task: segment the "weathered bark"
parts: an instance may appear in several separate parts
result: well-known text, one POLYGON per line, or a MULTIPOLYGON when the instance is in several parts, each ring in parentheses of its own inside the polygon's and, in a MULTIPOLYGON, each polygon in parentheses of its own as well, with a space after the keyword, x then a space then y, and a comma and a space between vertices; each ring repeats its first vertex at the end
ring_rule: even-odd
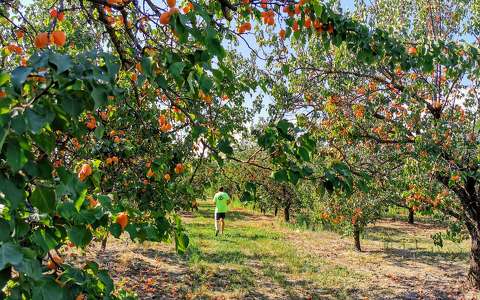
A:
POLYGON ((410 207, 409 206, 408 222, 410 224, 414 224, 414 210, 410 207))
POLYGON ((465 178, 463 186, 459 185, 449 186, 449 177, 438 176, 439 180, 451 189, 457 196, 462 204, 463 212, 462 218, 465 222, 471 238, 470 264, 468 275, 468 279, 473 286, 480 289, 480 198, 477 192, 477 180, 473 177, 469 177, 465 178))
POLYGON ((284 218, 285 222, 289 222, 290 220, 290 208, 291 204, 289 202, 284 208, 284 218))
POLYGON ((471 224, 469 221, 467 226, 469 230, 471 238, 471 245, 470 262, 469 266, 468 279, 472 285, 478 288, 480 287, 480 225, 477 221, 477 224, 471 224))
POLYGON ((355 249, 358 251, 363 251, 361 250, 360 237, 361 230, 360 228, 356 223, 354 226, 353 236, 354 234, 354 239, 355 249))

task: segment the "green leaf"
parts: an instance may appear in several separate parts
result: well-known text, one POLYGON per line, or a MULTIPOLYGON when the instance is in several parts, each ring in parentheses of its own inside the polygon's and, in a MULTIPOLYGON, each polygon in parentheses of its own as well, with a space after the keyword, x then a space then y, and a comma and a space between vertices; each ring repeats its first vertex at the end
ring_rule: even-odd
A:
POLYGON ((63 73, 65 71, 70 69, 73 65, 71 60, 69 56, 68 55, 64 55, 56 52, 50 52, 49 62, 55 65, 57 74, 63 73))
POLYGON ((0 289, 1 291, 10 279, 11 277, 11 268, 6 268, 2 270, 0 270, 0 289))
POLYGON ((0 242, 3 242, 8 240, 9 238, 10 240, 11 231, 9 223, 4 219, 2 218, 0 218, 0 242))
POLYGON ((25 196, 25 192, 17 187, 15 184, 7 179, 0 175, 0 192, 2 192, 5 196, 6 200, 11 203, 11 208, 14 209, 18 207, 23 201, 24 203, 25 196))
POLYGON ((67 96, 61 98, 61 105, 64 110, 71 116, 73 117, 77 117, 82 111, 84 106, 82 101, 79 98, 67 96))
POLYGON ((37 187, 33 192, 31 197, 30 200, 32 204, 33 205, 38 208, 40 212, 49 213, 53 212, 55 210, 56 206, 56 202, 55 200, 56 198, 54 189, 46 187, 38 186, 37 187))
POLYGON ((48 231, 44 229, 39 229, 41 230, 36 230, 31 237, 32 242, 39 246, 42 250, 46 253, 50 250, 55 248, 58 244, 58 243, 54 235, 48 231))
POLYGON ((23 259, 23 255, 19 246, 10 242, 7 242, 0 246, 0 270, 2 270, 8 265, 15 265, 19 264, 22 260, 23 259))
POLYGON ((55 116, 53 112, 49 111, 45 111, 43 115, 31 109, 27 109, 25 113, 25 118, 28 127, 32 133, 38 133, 46 124, 52 122, 55 116))
POLYGON ((54 150, 55 146, 55 138, 53 134, 49 134, 45 132, 38 134, 33 137, 36 143, 45 153, 49 154, 54 150))
POLYGON ((12 83, 15 89, 19 92, 30 73, 34 70, 30 67, 19 67, 12 71, 11 76, 12 83))
POLYGON ((180 232, 178 232, 175 236, 175 243, 176 251, 180 254, 184 254, 186 251, 188 247, 189 243, 189 239, 187 235, 182 231, 180 232))
POLYGON ((220 151, 228 155, 232 155, 234 151, 232 147, 231 148, 229 140, 223 139, 218 142, 217 147, 220 151))
POLYGON ((282 133, 284 134, 282 135, 287 135, 288 133, 288 129, 291 127, 293 127, 293 124, 284 119, 283 119, 279 121, 276 126, 278 130, 282 133))
POLYGON ((107 103, 108 95, 106 91, 103 87, 94 87, 91 93, 91 96, 95 103, 95 109, 97 109, 107 103))
POLYGON ((288 180, 295 185, 298 183, 300 177, 298 172, 290 170, 287 171, 288 175, 288 180))
POLYGON ((272 173, 271 177, 277 181, 280 182, 287 182, 288 180, 287 170, 282 169, 272 172, 272 173))
POLYGON ((6 156, 8 164, 11 168, 13 172, 17 172, 19 170, 27 163, 28 159, 25 154, 24 151, 19 145, 17 141, 12 141, 7 144, 7 151, 6 156))
POLYGON ((119 238, 122 232, 122 230, 121 226, 117 223, 115 223, 111 224, 109 231, 115 238, 119 238))
POLYGON ((66 294, 65 295, 66 290, 62 289, 54 280, 49 278, 41 282, 41 284, 36 284, 35 288, 33 290, 33 294, 32 296, 33 300, 50 300, 54 299, 59 300, 67 299, 66 294))
POLYGON ((200 87, 204 92, 208 93, 213 85, 213 83, 211 79, 204 73, 203 73, 201 77, 199 82, 200 86, 200 87))
POLYGON ((0 73, 0 86, 2 86, 9 81, 10 81, 10 76, 11 78, 10 74, 6 73, 0 73))
POLYGON ((37 259, 31 258, 24 258, 19 264, 15 265, 15 271, 16 269, 19 273, 23 273, 25 274, 29 277, 36 281, 40 280, 42 276, 42 271, 40 263, 37 259))
POLYGON ((306 162, 310 161, 310 155, 308 150, 303 147, 299 147, 297 151, 298 154, 302 160, 306 162))
POLYGON ((10 131, 10 129, 8 128, 0 128, 0 154, 2 151, 2 149, 5 141, 10 131))
POLYGON ((175 79, 180 78, 183 70, 185 66, 185 63, 181 62, 176 62, 171 65, 170 64, 169 71, 175 79))
POLYGON ((98 126, 97 126, 94 132, 95 137, 98 139, 102 139, 103 136, 105 131, 105 127, 101 124, 98 126))
POLYGON ((142 59, 141 65, 143 74, 149 78, 151 78, 153 75, 153 61, 152 57, 146 56, 145 55, 142 59))
POLYGON ((69 238, 69 240, 73 242, 76 246, 83 248, 89 244, 92 238, 92 235, 90 231, 84 227, 78 226, 73 226, 67 230, 67 234, 69 238))
POLYGON ((114 283, 113 281, 106 270, 99 270, 97 274, 100 281, 104 284, 105 288, 105 294, 108 295, 114 290, 114 283))

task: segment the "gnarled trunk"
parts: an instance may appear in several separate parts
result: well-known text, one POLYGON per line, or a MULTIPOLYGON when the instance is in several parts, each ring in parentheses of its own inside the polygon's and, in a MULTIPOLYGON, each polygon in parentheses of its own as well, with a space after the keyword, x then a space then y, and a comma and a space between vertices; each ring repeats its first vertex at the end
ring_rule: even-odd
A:
POLYGON ((473 286, 480 288, 480 218, 474 225, 472 221, 467 221, 467 227, 469 231, 471 239, 471 247, 469 268, 468 275, 468 279, 473 286))
POLYGON ((409 206, 408 222, 410 224, 414 224, 414 210, 410 207, 409 206))
POLYGON ((360 237, 361 230, 360 228, 357 223, 356 225, 355 223, 353 233, 354 237, 355 249, 358 251, 363 251, 361 250, 360 237))
POLYGON ((290 220, 290 208, 291 204, 289 202, 284 208, 284 218, 285 222, 289 222, 290 220))

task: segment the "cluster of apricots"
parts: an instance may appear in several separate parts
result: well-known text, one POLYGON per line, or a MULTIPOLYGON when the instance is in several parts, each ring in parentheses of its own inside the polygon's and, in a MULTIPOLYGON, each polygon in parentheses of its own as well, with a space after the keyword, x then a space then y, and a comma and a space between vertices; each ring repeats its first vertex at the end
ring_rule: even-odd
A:
POLYGON ((275 17, 275 13, 273 10, 269 10, 267 11, 261 12, 262 19, 264 24, 271 26, 272 26, 275 24, 274 15, 275 17))
POLYGON ((238 32, 241 33, 241 34, 251 30, 252 28, 252 27, 250 22, 246 22, 242 24, 241 24, 238 29, 238 32))
POLYGON ((166 132, 170 131, 172 129, 172 125, 168 122, 165 115, 161 114, 158 119, 159 127, 160 125, 160 130, 165 133, 166 132))
POLYGON ((52 19, 56 19, 61 22, 64 21, 65 16, 63 12, 57 12, 59 11, 55 8, 54 8, 50 10, 50 15, 52 19))
MULTIPOLYGON (((34 44, 37 49, 45 48, 49 45, 54 44, 57 46, 62 47, 66 44, 66 33, 60 30, 56 30, 50 33, 48 32, 42 32, 38 33, 34 40, 34 44)), ((60 22, 62 22, 65 18, 64 12, 60 12, 54 8, 50 10, 50 17, 60 22)), ((23 32, 21 33, 17 32, 17 37, 22 36, 23 38, 23 32)))
POLYGON ((116 156, 111 156, 113 157, 108 157, 105 162, 107 166, 113 165, 114 164, 118 164, 119 160, 120 159, 116 156))
POLYGON ((159 20, 161 25, 168 25, 170 22, 171 16, 179 13, 179 9, 176 6, 176 0, 167 0, 167 4, 169 8, 169 10, 161 14, 159 20))
POLYGON ((114 143, 120 143, 122 140, 120 136, 121 136, 125 135, 125 131, 121 130, 117 131, 115 130, 111 130, 109 133, 109 137, 112 138, 114 143))
POLYGON ((12 44, 7 45, 6 48, 9 51, 7 52, 18 54, 16 55, 21 55, 23 53, 23 49, 19 46, 16 44, 10 43, 12 44))
POLYGON ((78 176, 80 181, 83 181, 90 176, 93 172, 92 167, 87 163, 86 163, 82 165, 79 171, 78 176))
POLYGON ((97 127, 96 122, 96 120, 94 116, 90 114, 88 116, 87 114, 87 119, 86 126, 89 130, 93 130, 97 127))
POLYGON ((182 8, 182 11, 185 13, 183 14, 187 14, 194 9, 194 6, 190 1, 186 6, 182 8))

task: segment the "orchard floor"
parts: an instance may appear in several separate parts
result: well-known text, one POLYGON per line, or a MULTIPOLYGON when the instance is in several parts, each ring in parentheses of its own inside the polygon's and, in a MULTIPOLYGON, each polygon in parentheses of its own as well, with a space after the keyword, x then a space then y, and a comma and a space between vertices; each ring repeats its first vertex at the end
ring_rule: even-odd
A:
POLYGON ((316 232, 299 230, 286 226, 272 216, 264 216, 238 207, 228 214, 225 235, 214 237, 212 214, 214 207, 202 203, 199 212, 184 214, 183 219, 189 232, 191 243, 187 256, 181 257, 175 253, 173 245, 152 243, 136 244, 129 242, 127 238, 110 241, 105 252, 98 252, 98 245, 89 249, 86 254, 86 259, 95 259, 104 267, 109 268, 117 286, 136 292, 141 299, 472 299, 478 293, 468 288, 464 281, 468 258, 468 241, 458 244, 449 242, 441 249, 434 247, 430 235, 443 229, 432 225, 421 223, 412 225, 399 221, 381 221, 370 227, 362 240, 364 252, 354 252, 351 239, 331 232, 323 231, 316 232))

